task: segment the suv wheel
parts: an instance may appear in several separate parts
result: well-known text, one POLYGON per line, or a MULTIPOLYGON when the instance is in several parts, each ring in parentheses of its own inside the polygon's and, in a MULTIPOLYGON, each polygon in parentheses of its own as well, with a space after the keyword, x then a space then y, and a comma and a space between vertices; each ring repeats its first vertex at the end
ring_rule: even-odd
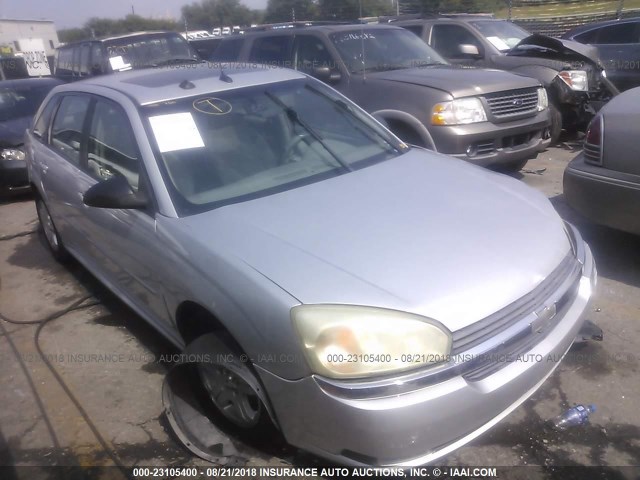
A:
POLYGON ((560 111, 553 103, 549 103, 549 110, 551 122, 550 129, 550 137, 551 141, 550 145, 553 146, 557 143, 559 138, 562 131, 562 115, 560 111))

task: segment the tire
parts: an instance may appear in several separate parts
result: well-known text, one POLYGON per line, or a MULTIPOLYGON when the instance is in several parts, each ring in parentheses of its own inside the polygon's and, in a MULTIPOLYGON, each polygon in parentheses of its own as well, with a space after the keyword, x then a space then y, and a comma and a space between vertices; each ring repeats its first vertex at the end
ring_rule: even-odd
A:
POLYGON ((550 129, 550 138, 551 140, 550 145, 552 146, 556 145, 560 137, 563 128, 562 115, 560 111, 553 103, 549 103, 549 110, 551 122, 550 129))
POLYGON ((48 210, 45 203, 40 196, 36 196, 35 200, 37 213, 40 225, 40 229, 44 236, 48 247, 54 257, 58 262, 63 263, 67 262, 71 258, 63 243, 48 210))
POLYGON ((269 432, 274 428, 267 409, 255 391, 256 388, 262 388, 255 374, 244 359, 246 355, 236 353, 235 348, 232 354, 212 355, 210 363, 197 363, 197 369, 201 382, 209 398, 218 412, 225 420, 241 432, 253 435, 269 432))

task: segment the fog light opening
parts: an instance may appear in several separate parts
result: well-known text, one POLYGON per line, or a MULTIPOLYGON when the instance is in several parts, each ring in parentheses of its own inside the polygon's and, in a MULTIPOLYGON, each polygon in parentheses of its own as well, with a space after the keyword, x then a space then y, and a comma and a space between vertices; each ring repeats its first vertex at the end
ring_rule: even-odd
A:
POLYGON ((551 133, 549 128, 545 128, 542 133, 542 138, 543 140, 547 140, 551 138, 551 133))
POLYGON ((477 153, 477 146, 473 145, 469 145, 466 150, 466 154, 468 157, 472 157, 476 155, 477 153))

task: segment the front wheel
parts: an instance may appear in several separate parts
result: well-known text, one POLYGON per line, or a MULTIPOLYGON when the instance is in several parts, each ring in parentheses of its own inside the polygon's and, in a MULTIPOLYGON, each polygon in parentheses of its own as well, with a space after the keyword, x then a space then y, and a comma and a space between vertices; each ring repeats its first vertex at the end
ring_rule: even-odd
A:
POLYGON ((42 199, 38 196, 35 201, 37 213, 39 220, 41 229, 44 234, 47 244, 54 258, 59 262, 63 263, 69 260, 69 255, 64 246, 46 205, 42 199))
POLYGON ((558 108, 553 103, 549 103, 549 110, 551 123, 550 126, 550 145, 552 146, 556 145, 560 137, 563 127, 562 114, 558 108))

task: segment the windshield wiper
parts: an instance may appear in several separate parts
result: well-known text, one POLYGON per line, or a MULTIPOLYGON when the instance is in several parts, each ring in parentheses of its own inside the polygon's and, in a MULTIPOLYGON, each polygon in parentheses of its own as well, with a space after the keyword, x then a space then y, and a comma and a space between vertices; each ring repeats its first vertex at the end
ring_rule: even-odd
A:
POLYGON ((203 63, 205 60, 198 59, 191 57, 177 57, 153 63, 149 64, 150 67, 158 67, 176 64, 187 63, 203 63))
MULTIPOLYGON (((386 150, 392 152, 396 153, 400 151, 392 144, 379 132, 374 129, 369 131, 365 129, 353 118, 355 115, 350 106, 340 99, 330 99, 335 106, 340 110, 347 113, 346 117, 352 126, 370 140, 376 143, 386 150), (371 131, 375 134, 375 137, 371 135, 371 131)), ((306 85, 305 88, 324 99, 328 98, 311 86, 306 85)))
POLYGON ((271 100, 283 109, 289 119, 292 123, 296 123, 303 127, 338 163, 341 166, 348 171, 353 171, 353 169, 338 156, 324 141, 324 139, 311 127, 303 120, 299 116, 295 110, 288 106, 281 100, 270 92, 264 91, 265 95, 271 100))

